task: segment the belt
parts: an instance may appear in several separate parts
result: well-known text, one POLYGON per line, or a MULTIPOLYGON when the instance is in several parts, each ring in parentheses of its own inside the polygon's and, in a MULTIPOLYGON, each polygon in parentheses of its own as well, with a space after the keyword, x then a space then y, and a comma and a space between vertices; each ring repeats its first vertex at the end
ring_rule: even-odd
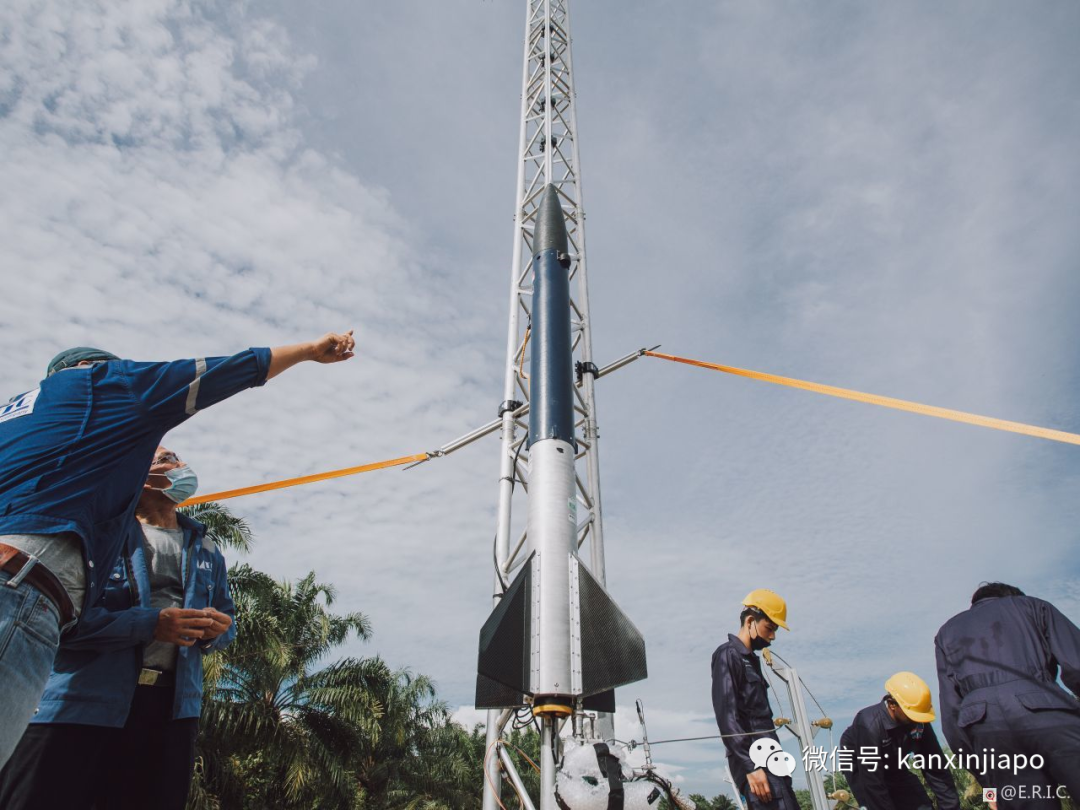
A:
POLYGON ((74 607, 66 590, 56 576, 36 558, 12 546, 0 542, 0 570, 11 574, 13 578, 6 583, 13 588, 24 581, 36 588, 53 603, 59 612, 61 630, 75 620, 74 607))
POLYGON ((958 679, 958 685, 967 693, 978 689, 991 687, 1019 681, 1025 681, 1035 683, 1047 680, 1036 675, 1029 675, 999 671, 989 671, 965 676, 958 679))
POLYGON ((175 671, 164 671, 148 668, 142 668, 139 673, 138 686, 163 687, 170 687, 175 685, 175 671))

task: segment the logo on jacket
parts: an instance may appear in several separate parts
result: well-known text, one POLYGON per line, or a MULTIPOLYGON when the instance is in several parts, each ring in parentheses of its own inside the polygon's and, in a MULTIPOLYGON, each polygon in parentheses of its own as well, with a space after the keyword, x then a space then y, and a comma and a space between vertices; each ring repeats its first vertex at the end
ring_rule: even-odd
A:
POLYGON ((33 412, 35 403, 41 389, 35 389, 11 398, 8 403, 0 408, 0 423, 13 419, 27 415, 33 412))
POLYGON ((204 560, 197 563, 197 569, 207 571, 212 571, 213 567, 212 562, 204 560))

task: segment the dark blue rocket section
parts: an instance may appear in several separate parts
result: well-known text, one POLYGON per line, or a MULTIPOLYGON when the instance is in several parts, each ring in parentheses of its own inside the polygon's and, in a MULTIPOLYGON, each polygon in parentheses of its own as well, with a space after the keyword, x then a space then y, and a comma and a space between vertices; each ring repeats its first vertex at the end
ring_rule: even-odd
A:
POLYGON ((538 210, 533 246, 534 285, 531 340, 529 445, 542 440, 555 438, 574 445, 573 368, 571 341, 568 240, 564 215, 556 188, 549 184, 545 190, 538 210))

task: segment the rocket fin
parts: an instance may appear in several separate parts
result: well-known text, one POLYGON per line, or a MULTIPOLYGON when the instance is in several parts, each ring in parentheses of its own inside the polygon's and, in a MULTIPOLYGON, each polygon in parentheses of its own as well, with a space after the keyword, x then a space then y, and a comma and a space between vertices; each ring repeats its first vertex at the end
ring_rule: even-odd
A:
POLYGON ((499 708, 524 704, 523 696, 529 689, 531 658, 532 557, 530 556, 481 629, 479 641, 478 670, 476 701, 476 708, 499 708))
POLYGON ((591 711, 604 712, 613 714, 616 710, 615 691, 612 689, 591 696, 583 699, 582 704, 582 708, 586 711, 591 711))
POLYGON ((476 684, 475 709, 498 709, 519 707, 526 705, 525 697, 521 692, 507 687, 478 673, 476 684))
POLYGON ((578 609, 580 618, 580 690, 575 689, 575 693, 588 697, 647 678, 647 666, 644 640, 640 632, 586 567, 576 556, 572 556, 571 565, 576 567, 578 609))

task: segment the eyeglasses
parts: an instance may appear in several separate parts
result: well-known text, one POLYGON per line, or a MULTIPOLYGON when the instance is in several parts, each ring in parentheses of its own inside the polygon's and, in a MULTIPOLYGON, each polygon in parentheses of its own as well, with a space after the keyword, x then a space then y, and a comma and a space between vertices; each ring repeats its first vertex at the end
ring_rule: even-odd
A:
POLYGON ((152 464, 155 466, 166 464, 180 463, 180 458, 174 453, 170 451, 162 453, 154 457, 152 464))

